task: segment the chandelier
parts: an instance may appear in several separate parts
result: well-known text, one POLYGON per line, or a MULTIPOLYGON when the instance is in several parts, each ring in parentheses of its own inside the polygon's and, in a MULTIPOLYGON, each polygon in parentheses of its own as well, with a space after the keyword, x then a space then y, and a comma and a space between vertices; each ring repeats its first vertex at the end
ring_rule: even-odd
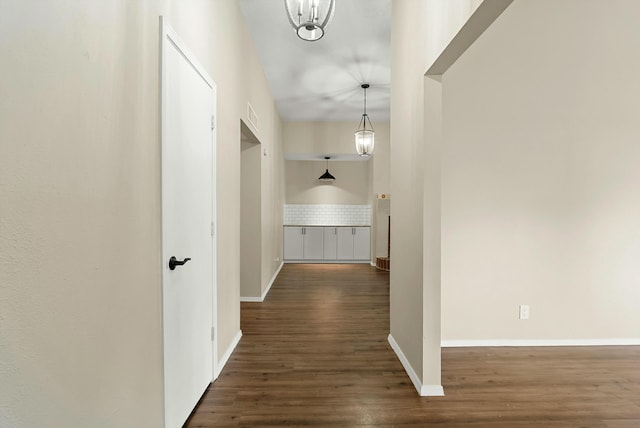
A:
POLYGON ((364 111, 358 129, 355 133, 355 144, 357 153, 361 156, 369 156, 373 154, 375 142, 375 134, 373 127, 366 111, 366 89, 371 86, 368 84, 362 84, 361 87, 364 91, 364 111), (367 129, 367 122, 369 127, 367 129))
POLYGON ((325 28, 332 18, 335 7, 335 0, 284 0, 285 6, 290 23, 300 38, 307 41, 316 41, 323 37, 325 28))

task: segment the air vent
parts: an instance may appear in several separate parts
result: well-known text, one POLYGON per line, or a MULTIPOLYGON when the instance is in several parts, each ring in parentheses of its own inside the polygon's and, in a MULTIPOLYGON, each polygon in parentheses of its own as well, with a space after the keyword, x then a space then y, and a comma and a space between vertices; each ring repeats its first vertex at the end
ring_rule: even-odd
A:
POLYGON ((250 103, 247 103, 247 118, 248 120, 253 126, 256 131, 258 130, 258 118, 253 108, 250 103))

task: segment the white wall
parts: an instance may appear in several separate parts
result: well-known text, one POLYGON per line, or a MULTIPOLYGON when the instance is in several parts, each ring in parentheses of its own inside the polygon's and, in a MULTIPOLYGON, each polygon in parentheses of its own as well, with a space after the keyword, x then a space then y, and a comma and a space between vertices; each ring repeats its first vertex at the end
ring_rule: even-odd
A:
POLYGON ((240 227, 241 231, 240 272, 240 297, 260 297, 262 293, 261 282, 262 225, 261 170, 261 145, 243 140, 241 144, 241 222, 240 227))
POLYGON ((282 265, 283 247, 283 208, 285 201, 285 170, 282 143, 282 124, 273 104, 271 119, 272 123, 271 139, 263 144, 262 169, 262 242, 268 245, 262 245, 261 294, 262 296, 282 265), (268 150, 265 157, 264 149, 268 150))
POLYGON ((376 226, 379 233, 375 248, 374 257, 389 257, 389 235, 388 231, 389 229, 390 203, 390 199, 377 199, 374 203, 373 211, 375 218, 376 226))
MULTIPOLYGON (((357 127, 357 122, 283 122, 283 151, 288 154, 319 155, 355 155, 354 134, 357 127)), ((368 162, 372 163, 372 168, 370 172, 371 195, 390 192, 390 168, 389 164, 390 150, 390 127, 388 122, 377 122, 372 118, 375 131, 375 152, 368 162)))
MULTIPOLYGON (((391 226, 392 266, 390 277, 390 303, 391 333, 411 367, 409 371, 415 373, 414 382, 423 385, 440 386, 439 330, 424 332, 423 248, 424 156, 424 74, 480 3, 472 0, 393 0, 392 19, 392 48, 391 141, 391 226), (423 361, 423 355, 436 355, 432 361, 423 361)), ((430 285, 439 291, 439 283, 430 285)), ((439 242, 435 251, 439 254, 439 242)))
POLYGON ((640 180, 640 122, 637 114, 640 109, 640 3, 632 0, 594 1, 516 0, 443 77, 445 147, 443 153, 442 224, 443 313, 442 330, 444 340, 549 339, 640 339, 640 264, 640 200, 637 193, 640 180), (531 318, 527 322, 518 320, 518 304, 531 304, 531 318))
MULTIPOLYGON (((0 27, 3 78, 0 82, 0 198, 1 204, 0 247, 0 426, 25 427, 37 426, 152 427, 162 426, 162 361, 159 88, 159 16, 163 14, 218 84, 218 299, 219 355, 223 354, 239 331, 239 300, 240 118, 246 117, 246 102, 250 100, 264 125, 255 133, 271 154, 262 173, 269 175, 263 199, 283 201, 283 174, 275 166, 280 158, 279 119, 237 4, 231 1, 156 1, 136 0, 101 2, 62 0, 35 3, 16 0, 2 0, 0 27)), ((264 253, 281 253, 281 218, 281 208, 268 205, 262 233, 273 233, 264 253)))
POLYGON ((325 161, 301 161, 285 160, 286 204, 368 204, 371 185, 369 178, 369 168, 372 161, 329 161, 328 168, 331 174, 336 177, 335 181, 325 182, 317 179, 327 170, 325 161))

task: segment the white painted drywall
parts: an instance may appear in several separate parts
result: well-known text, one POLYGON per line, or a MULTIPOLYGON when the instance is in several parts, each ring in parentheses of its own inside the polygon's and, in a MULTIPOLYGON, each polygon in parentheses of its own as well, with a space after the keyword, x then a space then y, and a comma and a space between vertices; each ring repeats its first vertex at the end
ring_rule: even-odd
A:
MULTIPOLYGON (((317 155, 320 159, 325 155, 339 155, 344 154, 355 155, 354 133, 358 125, 357 116, 353 121, 341 122, 283 122, 283 149, 286 154, 317 155)), ((389 193, 390 186, 389 169, 389 155, 390 151, 389 138, 390 128, 388 122, 378 122, 372 117, 373 125, 376 133, 375 138, 375 151, 369 162, 373 161, 372 178, 372 193, 389 193)))
POLYGON ((640 339, 640 263, 640 200, 637 193, 640 180, 640 124, 637 113, 640 109, 640 2, 629 0, 602 1, 554 0, 515 1, 443 77, 444 97, 444 133, 442 206, 443 334, 444 340, 513 340, 640 339), (530 304, 530 320, 517 320, 519 304, 530 304))
POLYGON ((389 257, 389 234, 388 234, 390 210, 390 199, 376 199, 371 213, 375 213, 375 222, 376 226, 379 231, 379 235, 377 240, 374 257, 389 257))
POLYGON ((431 65, 481 2, 472 0, 394 0, 392 19, 392 48, 391 143, 391 224, 392 260, 390 298, 391 334, 423 385, 440 385, 440 363, 427 365, 423 361, 426 347, 430 353, 435 353, 434 337, 423 331, 424 314, 423 299, 423 252, 424 152, 424 74, 431 65))
POLYGON ((246 118, 246 103, 251 100, 262 126, 256 133, 270 154, 264 158, 263 201, 281 201, 264 206, 262 232, 270 237, 262 254, 280 254, 284 185, 280 157, 280 121, 237 3, 229 1, 162 1, 140 0, 89 2, 81 0, 55 0, 38 3, 4 0, 0 17, 3 78, 0 82, 0 211, 0 386, 0 426, 21 426, 162 427, 162 381, 159 87, 159 16, 163 14, 218 85, 218 119, 218 355, 223 355, 239 332, 240 255, 240 118, 246 118))
POLYGON ((241 141, 241 220, 240 283, 240 297, 260 297, 262 292, 261 285, 262 222, 261 179, 261 145, 249 142, 241 141))
POLYGON ((267 134, 268 138, 263 137, 261 162, 262 212, 261 218, 262 228, 261 232, 263 241, 261 256, 262 263, 261 274, 261 295, 263 295, 269 286, 271 280, 282 265, 283 247, 283 209, 285 201, 285 170, 282 146, 282 125, 273 101, 269 93, 264 93, 265 101, 261 111, 267 110, 271 112, 270 125, 267 134))
POLYGON ((336 161, 328 163, 328 169, 331 174, 336 177, 336 180, 328 182, 317 180, 327 170, 325 161, 299 161, 285 160, 286 204, 368 204, 370 183, 369 178, 369 169, 372 162, 348 161, 336 161))

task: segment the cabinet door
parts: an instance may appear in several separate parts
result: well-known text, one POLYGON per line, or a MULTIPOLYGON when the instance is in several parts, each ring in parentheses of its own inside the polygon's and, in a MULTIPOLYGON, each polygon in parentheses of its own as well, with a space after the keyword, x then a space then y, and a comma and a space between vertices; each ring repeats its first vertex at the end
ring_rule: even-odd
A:
POLYGON ((324 260, 337 260, 337 227, 324 227, 324 260))
POLYGON ((354 228, 350 227, 337 227, 337 260, 352 260, 354 255, 354 238, 353 240, 354 232, 354 228))
POLYGON ((370 247, 370 227, 355 227, 354 230, 354 260, 371 260, 370 247))
POLYGON ((323 260, 323 240, 324 236, 323 227, 304 227, 303 230, 303 255, 305 260, 323 260))
POLYGON ((284 229, 284 260, 303 260, 303 242, 302 227, 298 227, 286 226, 284 229))

